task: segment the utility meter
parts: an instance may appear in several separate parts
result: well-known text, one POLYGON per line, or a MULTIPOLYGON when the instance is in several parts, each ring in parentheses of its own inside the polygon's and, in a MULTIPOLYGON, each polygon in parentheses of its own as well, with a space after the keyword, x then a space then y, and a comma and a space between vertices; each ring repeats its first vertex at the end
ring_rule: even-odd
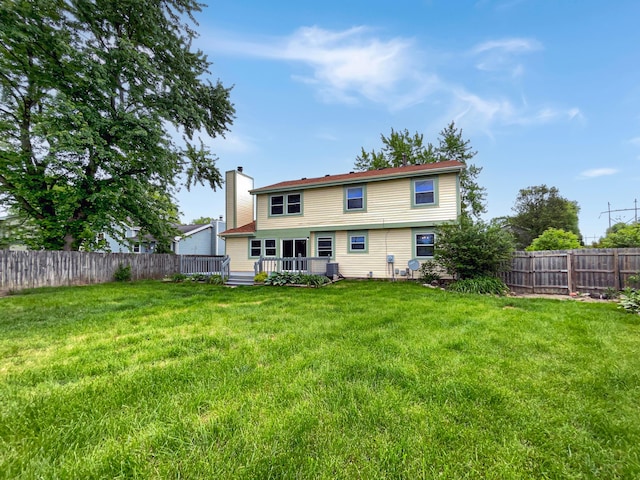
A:
POLYGON ((392 254, 388 255, 387 256, 387 263, 394 263, 394 255, 392 254))

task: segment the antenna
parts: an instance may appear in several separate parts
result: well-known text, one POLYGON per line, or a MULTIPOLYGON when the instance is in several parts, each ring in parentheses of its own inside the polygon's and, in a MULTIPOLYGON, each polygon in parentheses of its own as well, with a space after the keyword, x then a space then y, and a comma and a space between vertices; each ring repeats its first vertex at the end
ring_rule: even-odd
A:
POLYGON ((613 210, 612 211, 610 202, 608 202, 608 208, 607 210, 600 213, 600 215, 606 213, 608 214, 608 218, 609 228, 611 228, 611 213, 614 212, 619 212, 634 211, 634 222, 637 223, 638 221, 638 203, 637 199, 634 199, 634 208, 619 209, 615 209, 613 210))

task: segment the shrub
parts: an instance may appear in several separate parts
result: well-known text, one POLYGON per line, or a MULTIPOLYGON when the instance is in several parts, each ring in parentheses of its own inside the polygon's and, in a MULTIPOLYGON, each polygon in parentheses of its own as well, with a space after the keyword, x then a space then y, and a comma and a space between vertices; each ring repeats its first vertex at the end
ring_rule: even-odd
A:
POLYGON ((440 268, 436 261, 426 261, 421 264, 419 270, 420 280, 424 283, 431 283, 435 281, 440 281, 441 277, 439 272, 440 268))
POLYGON ((629 276, 626 281, 626 285, 627 287, 636 288, 640 288, 640 273, 637 273, 637 274, 629 276))
POLYGON ((266 272, 260 272, 254 276, 254 282, 257 283, 264 283, 268 275, 266 272))
POLYGON ((320 275, 302 275, 300 279, 301 283, 309 286, 317 288, 323 285, 329 281, 327 277, 320 275))
POLYGON ((496 277, 482 276, 483 277, 470 278, 459 280, 451 284, 449 288, 452 291, 463 293, 488 294, 501 296, 506 295, 509 291, 509 289, 502 280, 496 277))
POLYGON ((575 233, 550 227, 534 240, 529 246, 524 249, 527 251, 562 250, 576 249, 581 248, 580 240, 575 233))
POLYGON ((132 270, 130 265, 119 264, 117 268, 114 273, 114 280, 120 282, 131 281, 132 275, 132 270))
POLYGON ((170 277, 172 282, 176 283, 180 283, 183 282, 189 278, 186 274, 179 273, 175 273, 170 277))
POLYGON ((493 225, 482 222, 475 223, 470 219, 463 217, 460 222, 442 225, 438 229, 434 257, 437 263, 442 266, 447 273, 457 279, 463 279, 494 275, 501 271, 509 269, 511 265, 512 253, 514 249, 514 241, 511 234, 497 225, 493 225))
POLYGON ((215 285, 224 285, 224 280, 222 276, 218 274, 208 276, 206 281, 208 284, 215 285))
POLYGON ((318 287, 329 281, 326 277, 318 275, 309 275, 287 272, 272 272, 265 280, 265 285, 280 286, 289 284, 304 285, 318 287))
POLYGON ((619 307, 625 310, 630 313, 640 314, 640 290, 633 289, 627 288, 624 293, 620 295, 620 303, 619 307))

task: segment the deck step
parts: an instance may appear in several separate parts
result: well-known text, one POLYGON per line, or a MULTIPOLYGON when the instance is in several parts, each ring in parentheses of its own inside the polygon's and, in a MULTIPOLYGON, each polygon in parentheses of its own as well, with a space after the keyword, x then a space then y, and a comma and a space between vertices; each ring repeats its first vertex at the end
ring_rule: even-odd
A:
POLYGON ((254 278, 255 274, 252 272, 231 272, 226 282, 226 285, 231 286, 250 286, 254 285, 254 278))

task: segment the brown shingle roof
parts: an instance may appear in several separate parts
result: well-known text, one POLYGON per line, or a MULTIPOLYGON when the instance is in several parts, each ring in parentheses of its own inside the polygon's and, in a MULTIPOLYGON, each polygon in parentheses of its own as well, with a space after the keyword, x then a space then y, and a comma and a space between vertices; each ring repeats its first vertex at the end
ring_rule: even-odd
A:
POLYGON ((451 160, 428 164, 418 165, 410 165, 402 167, 397 167, 334 175, 327 175, 323 177, 311 178, 304 178, 299 180, 285 181, 252 190, 251 193, 260 193, 277 190, 285 190, 295 188, 303 188, 315 186, 321 186, 325 184, 342 183, 350 183, 365 180, 374 180, 379 177, 383 178, 394 177, 402 178, 407 175, 411 176, 425 172, 445 170, 453 171, 465 169, 465 165, 461 162, 451 160))
POLYGON ((256 229, 256 222, 254 221, 250 223, 233 229, 228 229, 218 235, 222 236, 233 235, 237 235, 250 234, 255 233, 256 229))

